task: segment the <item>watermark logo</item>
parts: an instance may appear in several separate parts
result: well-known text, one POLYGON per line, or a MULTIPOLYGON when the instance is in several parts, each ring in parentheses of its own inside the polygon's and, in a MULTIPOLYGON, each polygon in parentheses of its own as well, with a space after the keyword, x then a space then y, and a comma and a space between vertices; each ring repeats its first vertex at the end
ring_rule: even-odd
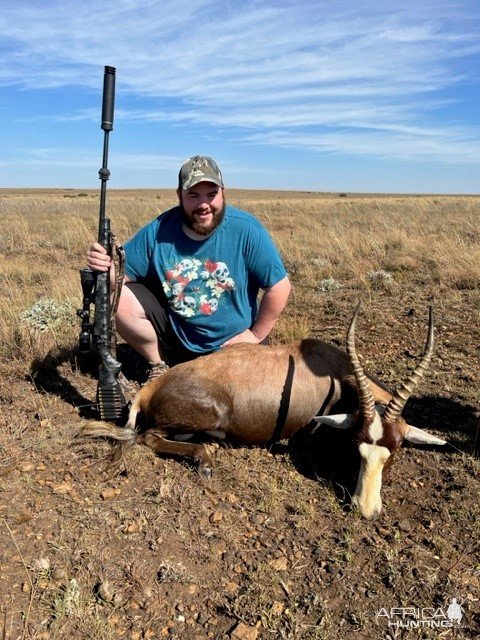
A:
POLYGON ((459 603, 454 596, 444 607, 400 607, 382 608, 374 615, 378 621, 385 621, 389 627, 393 627, 399 629, 416 629, 421 628, 442 629, 460 627, 464 614, 462 606, 463 601, 459 603))

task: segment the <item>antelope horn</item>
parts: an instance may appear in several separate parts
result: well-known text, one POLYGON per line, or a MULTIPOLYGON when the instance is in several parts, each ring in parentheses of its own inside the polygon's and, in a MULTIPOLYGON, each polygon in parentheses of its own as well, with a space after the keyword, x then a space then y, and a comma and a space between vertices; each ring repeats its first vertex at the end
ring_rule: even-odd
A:
POLYGON ((369 381, 366 376, 361 365, 356 351, 354 333, 355 335, 355 326, 361 303, 359 302, 356 308, 348 330, 346 350, 352 365, 355 377, 359 399, 360 410, 364 418, 373 418, 375 411, 375 404, 369 381))
POLYGON ((434 329, 433 310, 431 306, 429 308, 429 322, 427 339, 423 356, 414 371, 403 385, 395 392, 394 396, 387 406, 383 415, 384 419, 393 423, 399 417, 407 401, 413 392, 415 387, 423 377, 428 367, 433 353, 434 341, 434 329))

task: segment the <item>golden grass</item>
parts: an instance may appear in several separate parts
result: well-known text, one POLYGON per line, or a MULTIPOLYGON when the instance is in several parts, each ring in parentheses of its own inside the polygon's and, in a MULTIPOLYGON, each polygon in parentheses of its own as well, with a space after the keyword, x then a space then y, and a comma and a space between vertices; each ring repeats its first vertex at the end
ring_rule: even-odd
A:
MULTIPOLYGON (((465 290, 480 290, 480 263, 479 196, 404 196, 346 195, 299 192, 251 191, 233 190, 227 193, 229 202, 254 213, 268 228, 280 249, 295 287, 295 292, 287 313, 278 325, 277 338, 285 341, 309 334, 309 314, 317 304, 314 300, 317 291, 329 291, 332 284, 367 293, 373 289, 395 287, 407 289, 420 285, 465 290), (379 277, 374 274, 380 271, 390 275, 379 277), (389 286, 384 277, 392 278, 389 286), (323 288, 318 284, 327 281, 323 288)), ((0 240, 0 313, 3 319, 0 334, 4 355, 30 355, 36 339, 45 342, 45 337, 26 335, 20 324, 20 316, 41 298, 71 302, 72 307, 79 306, 81 299, 77 270, 84 266, 86 249, 97 234, 98 196, 97 191, 55 190, 3 190, 1 203, 2 233, 0 240)), ((107 215, 111 218, 113 230, 121 242, 158 213, 175 204, 175 192, 165 190, 109 190, 107 200, 107 215)), ((61 328, 61 339, 74 338, 78 328, 76 317, 61 328)), ((58 336, 50 335, 52 342, 58 342, 58 336)))

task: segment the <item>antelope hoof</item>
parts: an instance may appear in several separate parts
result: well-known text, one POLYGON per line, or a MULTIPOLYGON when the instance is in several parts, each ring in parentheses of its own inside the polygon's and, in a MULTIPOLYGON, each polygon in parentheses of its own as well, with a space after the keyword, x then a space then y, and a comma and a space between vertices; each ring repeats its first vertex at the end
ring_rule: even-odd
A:
POLYGON ((206 466, 200 465, 198 468, 199 475, 208 480, 210 480, 211 479, 213 474, 212 469, 210 466, 206 466))

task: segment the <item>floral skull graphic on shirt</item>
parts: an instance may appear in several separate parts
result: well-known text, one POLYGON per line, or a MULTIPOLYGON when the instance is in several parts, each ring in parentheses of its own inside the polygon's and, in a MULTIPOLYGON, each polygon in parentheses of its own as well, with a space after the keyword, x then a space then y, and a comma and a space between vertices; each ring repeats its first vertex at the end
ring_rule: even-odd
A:
POLYGON ((163 284, 163 288, 171 307, 178 315, 188 318, 198 315, 211 315, 217 311, 223 295, 235 289, 235 281, 231 278, 227 264, 220 261, 216 262, 209 259, 203 261, 196 258, 184 258, 174 265, 166 273, 166 279, 163 284))

